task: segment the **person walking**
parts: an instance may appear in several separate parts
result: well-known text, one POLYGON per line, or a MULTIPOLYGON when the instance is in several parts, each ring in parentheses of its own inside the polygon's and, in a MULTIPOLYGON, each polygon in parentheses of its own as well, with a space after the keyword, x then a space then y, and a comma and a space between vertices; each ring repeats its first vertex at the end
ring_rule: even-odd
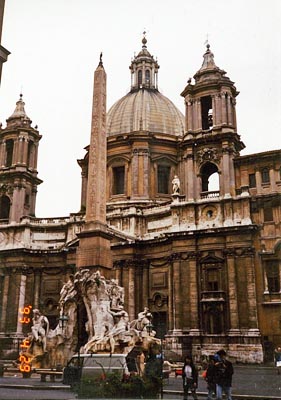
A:
POLYGON ((226 396, 226 400, 232 400, 231 393, 232 380, 232 376, 234 372, 232 363, 226 359, 226 354, 225 350, 221 349, 216 353, 215 358, 215 372, 216 392, 217 400, 222 400, 222 395, 224 391, 226 396))
POLYGON ((281 367, 281 347, 277 347, 274 351, 274 357, 275 365, 277 369, 277 374, 280 375, 281 367))
POLYGON ((196 389, 198 385, 198 372, 194 364, 193 363, 191 356, 186 356, 185 358, 184 365, 182 369, 183 388, 184 394, 184 400, 188 400, 188 393, 190 389, 192 396, 194 400, 197 400, 196 389))
POLYGON ((213 399, 213 395, 216 395, 216 373, 215 360, 214 356, 209 356, 209 360, 208 365, 206 370, 206 374, 205 379, 207 383, 207 385, 208 395, 207 400, 211 400, 213 399))

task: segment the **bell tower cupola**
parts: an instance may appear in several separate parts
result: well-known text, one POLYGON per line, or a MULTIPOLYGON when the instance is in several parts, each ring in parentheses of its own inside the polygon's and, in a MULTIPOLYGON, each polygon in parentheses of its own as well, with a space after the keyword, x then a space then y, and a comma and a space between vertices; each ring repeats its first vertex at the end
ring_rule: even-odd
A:
POLYGON ((190 78, 187 85, 181 94, 185 100, 185 131, 183 143, 184 155, 186 162, 186 191, 188 200, 208 199, 212 196, 227 198, 235 196, 235 185, 234 160, 245 146, 237 132, 236 113, 235 107, 236 103, 236 98, 239 93, 231 80, 226 76, 226 72, 215 64, 214 56, 208 43, 203 58, 202 67, 194 74, 194 81, 190 78), (211 189, 211 180, 216 180, 215 188, 211 189))
POLYGON ((37 190, 37 186, 42 182, 37 176, 37 164, 38 148, 41 137, 36 127, 31 126, 32 122, 25 112, 25 104, 22 99, 22 94, 20 94, 20 99, 17 101, 15 110, 10 117, 6 120, 7 124, 6 128, 0 128, 0 219, 9 222, 20 222, 20 218, 26 215, 35 215, 35 207, 37 190))
POLYGON ((196 135, 210 133, 211 131, 215 133, 225 131, 237 132, 236 115, 235 105, 236 103, 236 97, 239 93, 236 89, 233 82, 227 77, 225 71, 216 66, 214 59, 214 55, 210 49, 210 45, 207 43, 207 48, 203 58, 203 62, 201 67, 194 76, 194 85, 191 79, 188 80, 188 84, 181 94, 185 99, 186 111, 186 120, 185 127, 186 131, 196 135))
POLYGON ((159 67, 158 62, 154 58, 149 52, 146 45, 147 44, 147 40, 145 36, 145 31, 142 41, 142 50, 138 54, 138 55, 133 58, 130 66, 131 74, 131 91, 133 91, 145 88, 148 89, 158 89, 158 71, 159 67))

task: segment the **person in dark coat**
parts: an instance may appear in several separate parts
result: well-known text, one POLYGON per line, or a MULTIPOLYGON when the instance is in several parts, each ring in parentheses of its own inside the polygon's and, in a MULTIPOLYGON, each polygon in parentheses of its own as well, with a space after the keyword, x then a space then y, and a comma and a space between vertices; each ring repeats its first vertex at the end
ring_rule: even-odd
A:
POLYGON ((208 395, 207 400, 212 400, 213 396, 213 394, 216 394, 216 373, 215 360, 214 356, 209 356, 209 362, 206 371, 206 375, 205 379, 207 383, 207 385, 208 395))
POLYGON ((215 369, 216 392, 217 400, 222 400, 222 396, 223 392, 227 395, 226 400, 232 400, 231 393, 232 380, 232 376, 234 372, 232 363, 226 359, 226 352, 222 349, 217 352, 215 356, 215 365, 216 371, 215 369))
POLYGON ((198 372, 190 356, 186 356, 185 358, 184 365, 182 369, 183 388, 184 394, 184 400, 188 400, 188 393, 190 389, 192 396, 194 400, 197 400, 196 389, 198 385, 198 372))
POLYGON ((275 365, 277 369, 277 374, 280 375, 281 365, 281 348, 280 346, 278 347, 274 350, 274 357, 275 365))

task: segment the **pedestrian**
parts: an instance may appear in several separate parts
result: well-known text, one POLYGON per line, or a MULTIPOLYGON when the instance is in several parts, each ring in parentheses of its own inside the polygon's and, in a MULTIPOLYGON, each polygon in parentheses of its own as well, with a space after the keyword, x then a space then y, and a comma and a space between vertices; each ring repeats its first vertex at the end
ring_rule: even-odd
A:
POLYGON ((208 395, 207 400, 211 400, 213 397, 213 395, 216 395, 216 374, 215 359, 213 355, 209 356, 209 360, 206 371, 206 375, 205 379, 207 383, 207 385, 208 395))
POLYGON ((221 349, 216 353, 215 358, 215 372, 216 392, 217 400, 222 400, 222 395, 224 391, 226 396, 226 400, 232 400, 231 393, 232 378, 233 372, 233 366, 231 362, 226 359, 226 354, 225 350, 221 349))
POLYGON ((277 374, 280 375, 281 367, 281 347, 277 347, 274 351, 274 357, 275 365, 277 369, 277 374))
POLYGON ((184 400, 188 400, 188 393, 190 389, 192 396, 194 400, 197 400, 196 389, 198 385, 198 372, 192 360, 191 356, 186 356, 185 358, 184 365, 182 369, 183 386, 184 396, 184 400))

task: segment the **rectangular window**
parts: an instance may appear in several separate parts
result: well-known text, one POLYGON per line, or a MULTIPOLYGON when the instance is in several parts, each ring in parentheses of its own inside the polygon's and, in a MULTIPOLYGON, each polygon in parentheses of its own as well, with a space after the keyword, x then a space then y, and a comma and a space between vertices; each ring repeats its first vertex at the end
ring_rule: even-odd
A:
POLYGON ((255 174, 249 174, 249 188, 253 188, 256 187, 256 179, 255 174))
POLYGON ((158 165, 157 171, 158 189, 158 193, 167 194, 169 194, 170 173, 170 167, 168 166, 158 165))
POLYGON ((280 291, 280 283, 279 268, 278 261, 274 260, 275 261, 270 261, 266 262, 266 272, 268 287, 268 291, 271 293, 275 293, 280 291))
POLYGON ((207 291, 218 291, 219 289, 219 285, 218 280, 219 282, 218 275, 218 269, 208 269, 207 272, 207 291))
POLYGON ((268 168, 264 168, 261 173, 262 179, 262 183, 269 183, 270 181, 269 170, 268 168))
POLYGON ((264 222, 269 222, 273 221, 273 210, 271 202, 266 202, 264 205, 264 222))
POLYGON ((113 195, 124 194, 125 192, 125 167, 123 166, 118 166, 120 167, 115 167, 111 170, 113 170, 113 195))

